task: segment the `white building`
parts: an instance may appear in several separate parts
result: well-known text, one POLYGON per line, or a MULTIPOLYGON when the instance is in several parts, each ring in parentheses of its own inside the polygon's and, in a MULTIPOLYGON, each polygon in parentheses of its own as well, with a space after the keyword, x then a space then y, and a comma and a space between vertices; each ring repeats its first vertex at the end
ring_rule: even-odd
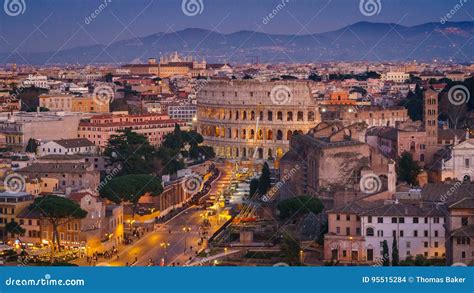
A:
POLYGON ((454 146, 448 147, 444 150, 439 152, 444 152, 442 160, 438 160, 439 164, 440 164, 439 169, 441 176, 441 180, 443 181, 447 179, 456 179, 460 181, 466 180, 470 180, 474 178, 474 139, 469 139, 465 140, 460 143, 455 138, 454 146))
POLYGON ((31 75, 31 74, 23 81, 23 85, 26 86, 36 86, 34 87, 49 89, 50 87, 49 81, 47 76, 37 75, 31 75))
POLYGON ((410 75, 408 73, 400 72, 387 72, 381 75, 381 79, 384 81, 391 81, 399 83, 403 83, 410 78, 410 75))
POLYGON ((188 122, 192 122, 197 116, 197 106, 192 104, 183 104, 181 105, 172 105, 168 106, 168 114, 171 118, 172 119, 177 119, 182 120, 188 122))
POLYGON ((76 139, 68 139, 56 140, 50 141, 39 146, 37 152, 40 157, 51 155, 75 155, 79 154, 84 155, 90 155, 98 153, 98 147, 93 144, 92 142, 87 139, 83 138, 76 139))
POLYGON ((445 256, 445 230, 444 226, 445 222, 444 213, 432 205, 417 203, 419 204, 404 204, 391 202, 367 211, 360 214, 362 235, 365 239, 365 247, 367 255, 367 261, 374 261, 377 259, 383 259, 383 242, 387 241, 389 252, 389 258, 392 259, 392 247, 395 236, 397 242, 400 260, 403 260, 410 256, 422 255, 428 258, 441 258, 445 256))

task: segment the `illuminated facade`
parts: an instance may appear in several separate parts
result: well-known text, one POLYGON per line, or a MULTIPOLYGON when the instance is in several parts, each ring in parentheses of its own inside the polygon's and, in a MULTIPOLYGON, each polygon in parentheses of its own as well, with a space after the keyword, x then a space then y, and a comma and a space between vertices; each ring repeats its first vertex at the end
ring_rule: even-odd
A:
POLYGON ((305 133, 320 121, 318 106, 312 95, 309 82, 303 81, 288 81, 262 82, 251 80, 234 80, 230 81, 210 81, 198 94, 198 116, 197 120, 198 130, 203 136, 206 144, 213 147, 218 157, 237 159, 254 158, 258 159, 279 158, 289 150, 289 141, 295 133, 305 133))

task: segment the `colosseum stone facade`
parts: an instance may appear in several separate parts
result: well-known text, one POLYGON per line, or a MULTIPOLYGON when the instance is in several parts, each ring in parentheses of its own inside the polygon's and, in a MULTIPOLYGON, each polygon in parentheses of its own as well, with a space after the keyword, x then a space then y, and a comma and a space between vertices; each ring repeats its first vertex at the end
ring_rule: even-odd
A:
POLYGON ((289 140, 294 133, 306 133, 320 121, 319 110, 311 92, 310 82, 304 81, 287 81, 261 82, 254 80, 232 80, 230 81, 209 81, 198 94, 198 111, 197 124, 198 130, 203 136, 206 144, 213 147, 218 157, 234 159, 245 159, 254 158, 258 159, 279 158, 289 150, 289 140))

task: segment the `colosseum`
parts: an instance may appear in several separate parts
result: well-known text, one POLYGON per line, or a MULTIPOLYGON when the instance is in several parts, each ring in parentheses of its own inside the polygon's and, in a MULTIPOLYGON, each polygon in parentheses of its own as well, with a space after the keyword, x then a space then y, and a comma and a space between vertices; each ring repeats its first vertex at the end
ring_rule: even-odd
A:
POLYGON ((294 133, 306 133, 320 121, 319 110, 311 92, 310 83, 306 81, 285 81, 263 82, 252 80, 232 80, 230 81, 209 81, 198 94, 198 107, 197 126, 199 131, 203 136, 206 144, 213 147, 218 157, 233 159, 260 159, 279 158, 289 150, 289 141, 294 133))

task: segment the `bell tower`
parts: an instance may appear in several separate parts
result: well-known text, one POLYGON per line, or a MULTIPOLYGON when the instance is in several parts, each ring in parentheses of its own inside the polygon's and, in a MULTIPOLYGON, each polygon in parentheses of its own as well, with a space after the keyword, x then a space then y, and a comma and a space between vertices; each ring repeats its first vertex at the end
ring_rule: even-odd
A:
POLYGON ((424 100, 424 126, 426 135, 425 152, 425 160, 428 164, 432 162, 434 155, 438 149, 438 93, 431 89, 429 89, 424 92, 423 96, 424 100))

